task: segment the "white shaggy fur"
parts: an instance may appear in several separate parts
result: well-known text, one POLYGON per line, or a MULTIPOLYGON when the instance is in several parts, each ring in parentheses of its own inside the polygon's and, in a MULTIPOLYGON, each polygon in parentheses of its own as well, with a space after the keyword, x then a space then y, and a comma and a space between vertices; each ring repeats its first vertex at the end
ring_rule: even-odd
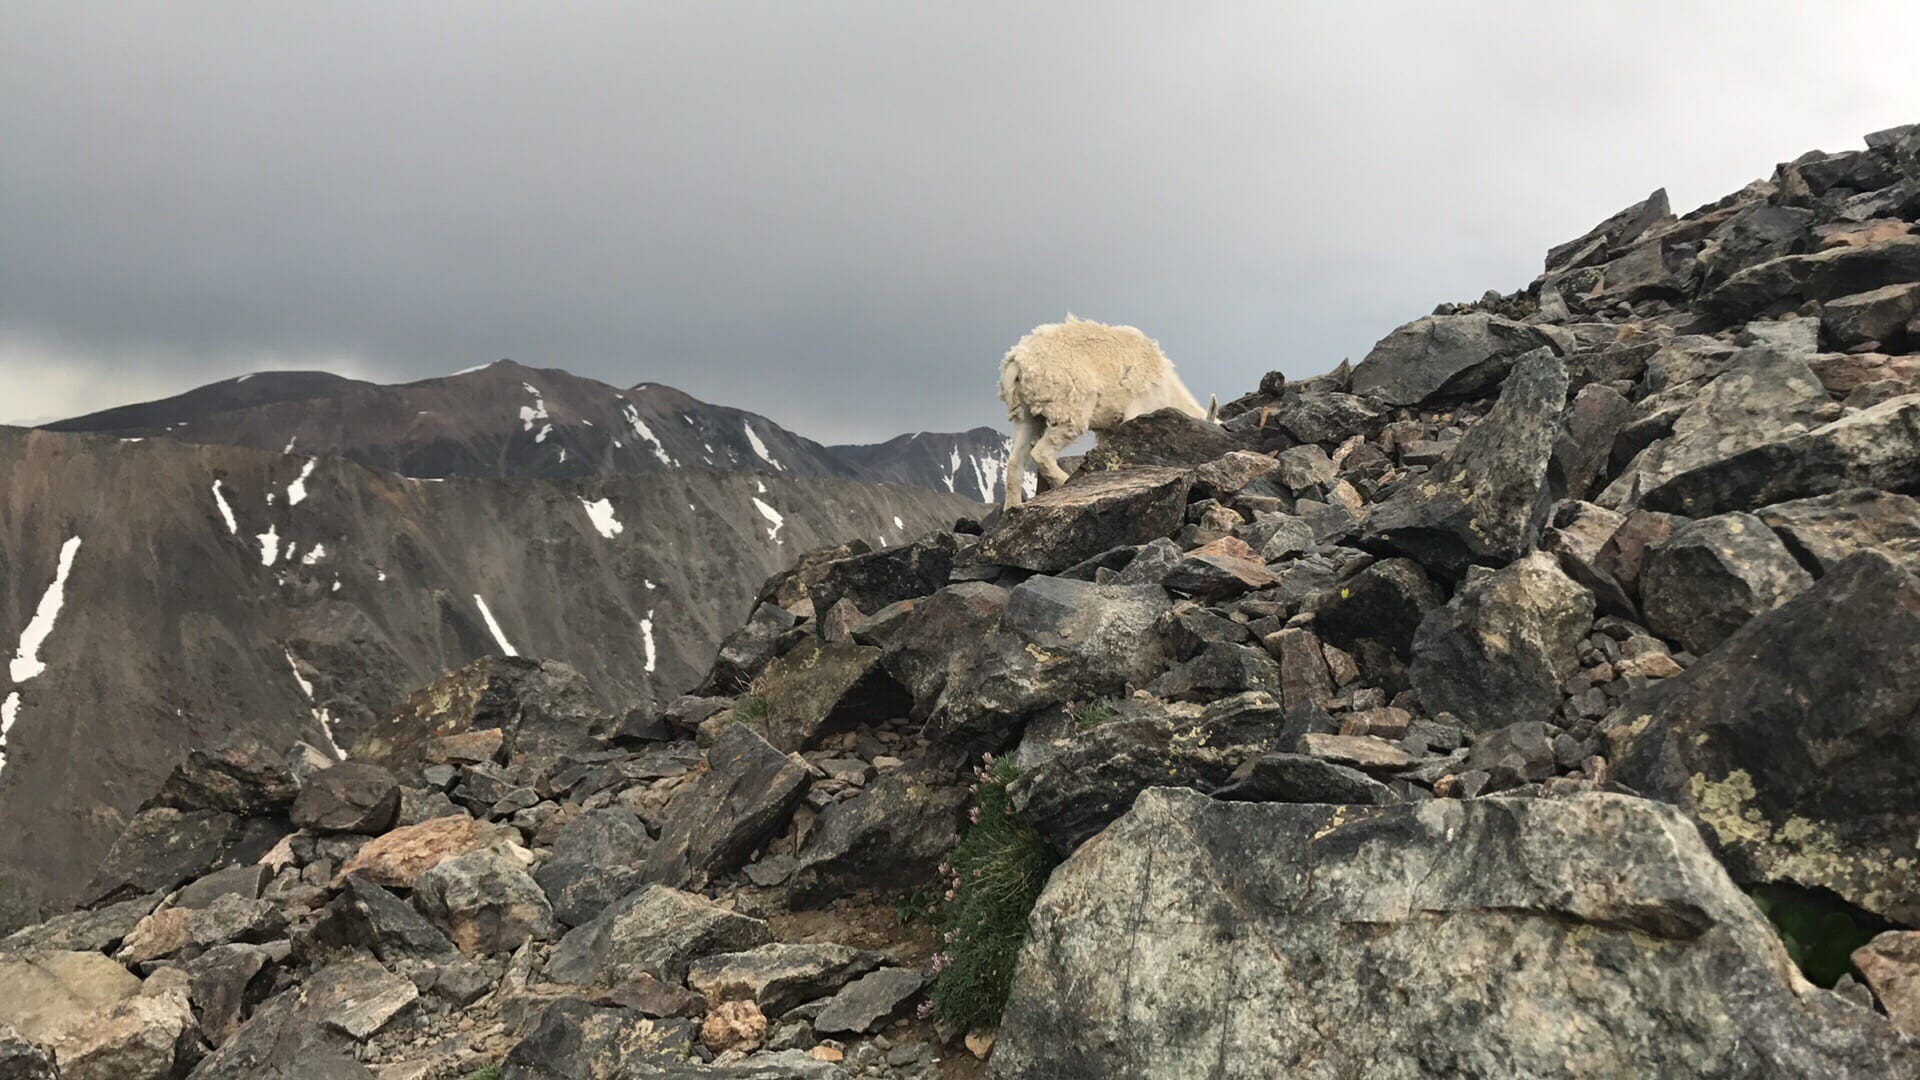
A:
POLYGON ((1057 460, 1059 453, 1087 431, 1105 432, 1134 417, 1171 407, 1198 419, 1213 420, 1212 410, 1203 410, 1173 369, 1156 342, 1131 326, 1110 326, 1069 316, 1064 323, 1038 325, 1011 349, 1001 363, 999 391, 1015 430, 1007 469, 1005 506, 1019 506, 1029 462, 1055 486, 1068 479, 1057 460))

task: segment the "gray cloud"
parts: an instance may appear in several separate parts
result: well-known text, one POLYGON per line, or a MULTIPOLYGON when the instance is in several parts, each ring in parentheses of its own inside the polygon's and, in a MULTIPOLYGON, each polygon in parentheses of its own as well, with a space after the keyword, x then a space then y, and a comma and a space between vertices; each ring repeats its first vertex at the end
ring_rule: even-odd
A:
POLYGON ((1525 284, 1546 248, 1662 184, 1680 209, 1719 197, 1808 148, 1845 149, 1867 130, 1920 119, 1919 12, 1911 5, 1538 5, 1190 5, 636 4, 94 5, 11 0, 0 18, 0 419, 70 414, 262 367, 322 366, 383 379, 422 378, 503 356, 625 383, 659 380, 833 441, 998 422, 993 366, 1020 332, 1064 313, 1131 323, 1158 337, 1200 395, 1241 393, 1272 367, 1300 376, 1326 369, 1437 302, 1525 284))

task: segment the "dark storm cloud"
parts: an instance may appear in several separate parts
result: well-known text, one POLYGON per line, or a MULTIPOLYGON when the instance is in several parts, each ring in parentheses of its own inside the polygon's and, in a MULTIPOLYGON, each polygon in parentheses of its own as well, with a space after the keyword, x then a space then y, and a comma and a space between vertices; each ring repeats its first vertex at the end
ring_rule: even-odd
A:
POLYGON ((1198 393, 1238 394, 1275 366, 1297 375, 1323 370, 1438 302, 1526 284, 1545 249, 1662 184, 1682 209, 1731 191, 1805 149, 1853 147, 1862 132, 1920 118, 1920 75, 1909 54, 1920 20, 1910 4, 1807 6, 1768 16, 1753 5, 1297 5, 918 5, 40 4, 11 0, 0 27, 0 420, 73 413, 262 367, 323 366, 384 380, 426 377, 503 356, 625 383, 654 380, 769 415, 808 435, 841 440, 999 421, 992 368, 1020 332, 1066 312, 1138 325, 1160 339, 1198 393))

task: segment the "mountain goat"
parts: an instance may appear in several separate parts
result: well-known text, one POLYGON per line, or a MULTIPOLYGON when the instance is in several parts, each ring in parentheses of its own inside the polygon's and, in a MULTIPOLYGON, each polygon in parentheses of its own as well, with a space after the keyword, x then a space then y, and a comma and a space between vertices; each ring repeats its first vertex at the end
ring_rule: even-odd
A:
POLYGON ((1060 452, 1087 431, 1105 432, 1132 418, 1170 407, 1197 419, 1215 420, 1215 408, 1202 409, 1155 342, 1131 326, 1110 326, 1068 315, 1065 322, 1038 326, 1013 346, 1000 365, 999 392, 1015 430, 1006 476, 1006 507, 1019 506, 1029 462, 1055 486, 1068 480, 1057 459, 1060 452))

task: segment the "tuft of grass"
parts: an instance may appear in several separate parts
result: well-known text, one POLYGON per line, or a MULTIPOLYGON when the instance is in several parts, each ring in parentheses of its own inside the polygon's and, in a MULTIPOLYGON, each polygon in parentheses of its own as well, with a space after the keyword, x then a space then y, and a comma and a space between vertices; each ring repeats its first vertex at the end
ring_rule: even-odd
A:
POLYGON ((988 757, 977 771, 976 803, 971 813, 973 823, 947 863, 948 888, 943 897, 942 952, 933 959, 937 980, 932 994, 933 1010, 944 1021, 966 1031, 996 1027, 1009 994, 1017 957, 1025 937, 1028 916, 1057 860, 1048 846, 1008 805, 1007 787, 1019 774, 1012 762, 988 757))
POLYGON ((927 890, 915 890, 898 896, 895 901, 895 913, 900 924, 905 925, 926 921, 931 921, 939 916, 940 904, 936 894, 927 890))
POLYGON ((762 721, 767 714, 768 705, 765 699, 757 695, 750 695, 738 699, 733 706, 735 717, 741 721, 752 725, 762 721))
POLYGON ((1084 732, 1117 719, 1118 715, 1117 711, 1112 705, 1105 702, 1090 702, 1090 703, 1068 706, 1068 712, 1074 721, 1076 730, 1084 732))
POLYGON ((463 1080, 500 1080, 502 1069, 501 1065, 496 1064, 483 1067, 468 1074, 463 1080))
POLYGON ((1829 989, 1851 969, 1851 953, 1872 939, 1881 927, 1869 924, 1872 918, 1835 897, 1779 884, 1761 884, 1748 890, 1756 905, 1774 926, 1790 956, 1811 983, 1829 989))

